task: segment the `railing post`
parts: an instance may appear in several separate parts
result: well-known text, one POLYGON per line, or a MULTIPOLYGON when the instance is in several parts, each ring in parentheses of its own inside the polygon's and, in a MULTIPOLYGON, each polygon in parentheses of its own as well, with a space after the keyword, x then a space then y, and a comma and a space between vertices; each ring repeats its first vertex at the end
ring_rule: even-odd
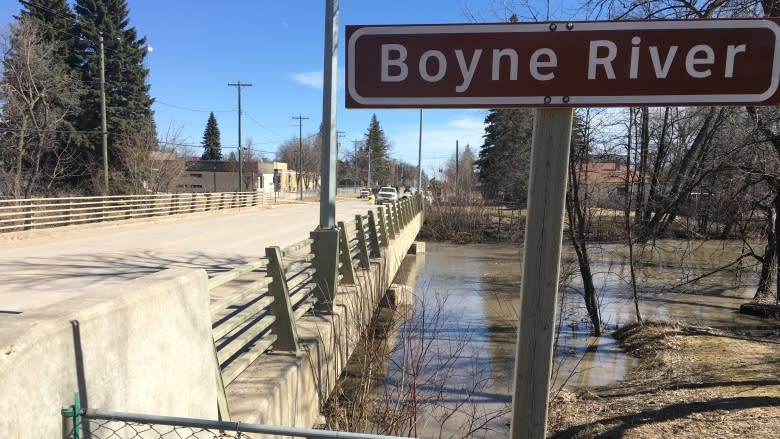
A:
POLYGON ((105 196, 101 196, 100 207, 99 222, 101 222, 105 221, 107 215, 106 210, 106 198, 105 196))
POLYGON ((277 338, 273 345, 274 350, 284 351, 297 352, 299 347, 298 342, 297 330, 287 285, 286 277, 283 266, 281 252, 278 246, 266 247, 266 255, 269 260, 266 268, 267 272, 267 276, 272 277, 272 281, 268 288, 274 299, 271 305, 271 310, 276 319, 270 328, 277 338))
POLYGON ((315 279, 318 286, 314 291, 318 301, 315 307, 318 311, 332 312, 338 286, 339 232, 337 228, 331 229, 323 229, 319 228, 309 233, 313 241, 312 248, 314 255, 313 265, 315 268, 315 279))
POLYGON ((389 235, 392 239, 396 239, 396 230, 394 224, 393 210, 393 206, 391 203, 386 210, 386 215, 387 219, 386 223, 388 231, 390 232, 389 235))
POLYGON ((73 204, 72 200, 68 199, 67 216, 67 224, 69 227, 72 223, 72 216, 73 204))
POLYGON ((119 208, 116 210, 123 210, 127 211, 125 214, 125 220, 132 218, 132 210, 136 209, 135 203, 133 198, 129 198, 128 200, 120 202, 120 204, 124 204, 124 209, 119 208))
POLYGON ((381 242, 383 247, 388 247, 390 239, 394 239, 394 233, 392 229, 388 223, 388 218, 385 212, 384 206, 377 207, 379 221, 379 225, 381 234, 381 242))
POLYGON ((355 276, 354 267, 352 263, 350 246, 349 241, 349 237, 346 228, 346 224, 342 221, 338 221, 339 235, 339 260, 341 267, 339 271, 342 276, 342 283, 351 285, 355 285, 355 276))
POLYGON ((401 230, 399 222, 399 218, 398 211, 397 202, 392 202, 390 211, 392 212, 392 223, 393 230, 395 234, 394 237, 398 236, 399 235, 401 230))
POLYGON ((355 219, 357 231, 358 243, 360 259, 360 267, 364 269, 370 268, 369 253, 368 246, 366 238, 365 228, 362 215, 356 215, 355 219))
POLYGON ((192 213, 196 211, 196 205, 197 195, 196 193, 192 193, 191 196, 190 209, 190 213, 192 213))
POLYGON ((371 257, 377 258, 381 256, 380 245, 380 238, 383 242, 383 246, 387 247, 386 237, 383 235, 380 236, 380 231, 377 222, 375 214, 373 210, 368 210, 369 239, 371 246, 371 257))

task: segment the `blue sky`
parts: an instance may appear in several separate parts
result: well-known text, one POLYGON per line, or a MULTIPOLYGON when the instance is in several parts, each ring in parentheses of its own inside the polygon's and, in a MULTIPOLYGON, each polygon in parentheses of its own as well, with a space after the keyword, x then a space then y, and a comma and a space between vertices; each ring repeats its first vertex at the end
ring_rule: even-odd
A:
MULTIPOLYGON (((128 0, 131 25, 147 38, 152 49, 147 58, 156 122, 161 135, 170 128, 181 131, 180 141, 191 145, 197 155, 209 112, 214 111, 219 124, 224 152, 234 151, 237 144, 237 89, 226 84, 239 81, 254 84, 242 91, 243 120, 241 133, 244 140, 251 137, 257 151, 272 159, 280 143, 298 137, 298 125, 293 116, 309 117, 303 124, 304 137, 317 131, 321 120, 324 13, 324 0, 244 0, 224 1, 202 0, 128 0)), ((345 24, 387 24, 487 22, 505 21, 508 14, 505 4, 520 3, 504 0, 340 0, 340 38, 343 43, 345 24)), ((352 140, 362 140, 372 114, 376 114, 392 146, 391 157, 417 164, 419 110, 348 110, 344 108, 344 43, 340 44, 337 130, 344 132, 341 149, 352 148, 352 140)), ((423 125, 423 168, 428 172, 444 166, 454 153, 456 139, 462 147, 469 143, 476 153, 482 141, 485 110, 425 110, 423 125)), ((15 0, 0 1, 0 22, 6 25, 21 8, 15 0)), ((550 17, 563 19, 573 15, 562 8, 563 0, 550 1, 550 17)), ((546 2, 535 2, 538 16, 542 20, 546 12, 546 2)), ((518 9, 518 14, 526 18, 535 14, 527 9, 518 9)))

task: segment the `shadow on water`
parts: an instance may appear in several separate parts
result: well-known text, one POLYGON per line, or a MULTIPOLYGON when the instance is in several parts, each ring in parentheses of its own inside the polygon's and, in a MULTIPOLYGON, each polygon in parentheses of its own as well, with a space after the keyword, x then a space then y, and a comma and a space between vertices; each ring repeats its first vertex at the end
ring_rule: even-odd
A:
MULTIPOLYGON (((446 345, 458 340, 466 341, 456 365, 462 368, 442 395, 444 401, 455 404, 465 381, 477 378, 487 384, 480 393, 491 398, 481 401, 477 395, 468 395, 470 401, 494 408, 510 401, 522 265, 520 247, 516 245, 427 243, 427 254, 407 257, 395 282, 411 286, 418 300, 442 298, 444 322, 437 335, 446 345)), ((755 273, 749 268, 729 270, 685 286, 682 293, 669 291, 669 285, 678 285, 724 263, 740 253, 739 243, 707 243, 681 248, 679 243, 662 241, 642 254, 639 283, 642 287, 640 306, 644 319, 681 321, 717 327, 754 326, 760 324, 759 319, 738 314, 739 304, 751 298, 755 283, 755 273)), ((592 338, 581 295, 579 278, 573 276, 559 298, 559 329, 554 360, 554 387, 580 387, 606 385, 623 379, 637 361, 625 355, 612 337, 592 338)), ((591 253, 603 322, 610 331, 635 320, 630 294, 625 248, 619 244, 595 245, 591 253)), ((564 248, 563 263, 575 257, 564 248)), ((504 426, 498 421, 493 424, 494 433, 504 426)))

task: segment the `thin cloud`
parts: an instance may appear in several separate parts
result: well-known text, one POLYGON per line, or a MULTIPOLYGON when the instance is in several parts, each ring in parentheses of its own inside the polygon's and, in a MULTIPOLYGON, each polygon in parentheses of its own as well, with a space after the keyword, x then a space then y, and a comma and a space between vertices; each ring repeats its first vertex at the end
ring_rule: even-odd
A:
MULTIPOLYGON (((293 73, 289 76, 296 82, 303 85, 321 90, 323 89, 324 76, 322 71, 313 72, 293 73)), ((343 69, 340 68, 338 72, 338 88, 344 88, 344 76, 343 69)))
POLYGON ((307 86, 315 88, 322 89, 323 87, 323 74, 322 70, 317 72, 292 73, 291 76, 294 81, 307 86))

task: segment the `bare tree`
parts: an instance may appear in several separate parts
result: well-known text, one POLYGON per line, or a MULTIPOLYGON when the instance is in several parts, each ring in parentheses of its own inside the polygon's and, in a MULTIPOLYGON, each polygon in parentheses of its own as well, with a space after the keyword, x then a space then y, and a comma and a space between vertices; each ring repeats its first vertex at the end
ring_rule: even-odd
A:
POLYGON ((318 133, 304 138, 300 140, 296 138, 286 141, 278 148, 276 157, 277 161, 286 162, 288 165, 288 169, 293 169, 301 173, 302 181, 302 185, 306 188, 319 187, 321 139, 318 133))
POLYGON ((0 123, 4 132, 0 140, 0 152, 3 164, 3 171, 9 178, 9 194, 15 197, 27 197, 34 193, 51 189, 57 181, 78 171, 74 155, 60 148, 65 118, 76 104, 81 86, 67 71, 62 61, 57 59, 54 46, 43 41, 34 22, 26 18, 21 18, 15 23, 10 25, 9 32, 0 43, 4 54, 2 82, 0 82, 0 101, 3 105, 0 123))

